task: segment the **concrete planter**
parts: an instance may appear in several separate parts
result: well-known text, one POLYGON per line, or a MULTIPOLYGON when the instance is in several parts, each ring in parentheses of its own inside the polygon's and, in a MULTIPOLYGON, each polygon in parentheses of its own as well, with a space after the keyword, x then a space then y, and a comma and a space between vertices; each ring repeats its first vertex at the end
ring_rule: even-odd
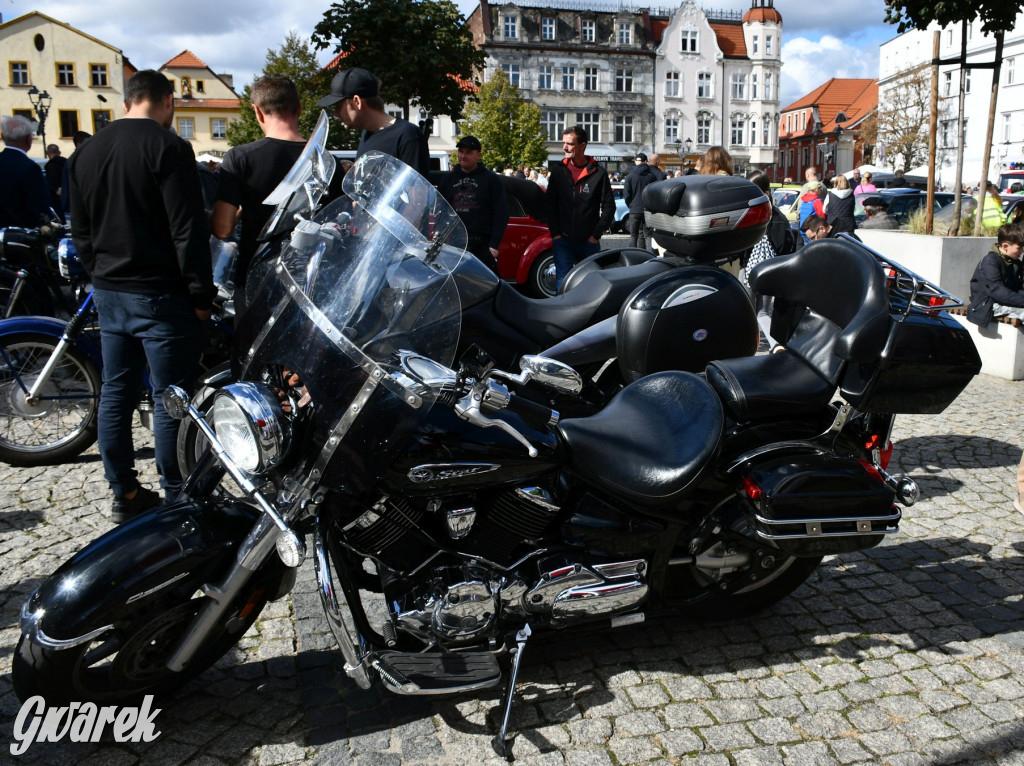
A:
POLYGON ((857 234, 866 245, 903 266, 935 283, 967 303, 970 295, 970 280, 978 263, 996 242, 995 237, 945 237, 884 230, 858 229, 857 234))
MULTIPOLYGON (((945 237, 913 234, 896 231, 869 230, 856 232, 866 245, 903 266, 935 283, 968 304, 970 295, 970 280, 978 263, 996 241, 994 237, 945 237)), ((981 358, 983 373, 1010 380, 1024 379, 1024 334, 1020 329, 1004 323, 993 323, 985 328, 979 328, 966 320, 964 316, 953 317, 969 331, 981 358)))

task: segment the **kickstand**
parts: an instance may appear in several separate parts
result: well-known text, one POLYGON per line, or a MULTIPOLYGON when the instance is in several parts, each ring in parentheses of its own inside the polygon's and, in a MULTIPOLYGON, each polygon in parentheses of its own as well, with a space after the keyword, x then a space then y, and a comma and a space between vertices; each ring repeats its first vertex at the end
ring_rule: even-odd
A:
POLYGON ((511 761, 511 751, 512 741, 506 738, 517 679, 524 649, 527 641, 531 634, 530 625, 526 624, 516 635, 516 646, 513 650, 513 660, 509 678, 503 701, 503 715, 499 732, 492 742, 493 748, 498 755, 511 761))

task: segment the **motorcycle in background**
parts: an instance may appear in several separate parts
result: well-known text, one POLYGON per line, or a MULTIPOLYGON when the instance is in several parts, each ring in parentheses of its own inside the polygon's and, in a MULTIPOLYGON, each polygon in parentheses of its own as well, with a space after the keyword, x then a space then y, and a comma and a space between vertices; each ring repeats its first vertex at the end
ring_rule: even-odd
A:
POLYGON ((868 548, 897 532, 902 510, 917 498, 914 482, 887 474, 885 462, 895 412, 942 412, 981 368, 972 340, 942 309, 959 303, 954 297, 852 241, 828 240, 757 266, 751 279, 775 300, 782 353, 711 362, 704 377, 674 369, 641 376, 588 417, 564 418, 526 393, 538 387, 570 397, 582 388, 578 374, 562 362, 527 354, 514 374, 474 347, 462 350, 463 294, 455 277, 465 258, 466 233, 456 214, 424 179, 391 157, 368 153, 345 175, 344 196, 277 237, 274 229, 297 211, 313 209, 331 176, 323 121, 278 196, 279 214, 268 225, 274 252, 255 263, 247 284, 246 311, 237 318, 235 380, 219 389, 205 414, 180 390, 168 390, 164 407, 200 430, 208 441, 176 502, 132 520, 90 543, 43 582, 24 605, 12 676, 17 696, 117 704, 180 686, 216 661, 245 633, 267 601, 288 593, 310 537, 320 599, 352 680, 363 689, 376 682, 401 695, 466 694, 506 682, 497 752, 509 754, 508 727, 518 671, 532 633, 635 625, 666 610, 735 617, 783 599, 812 574, 823 556, 868 548))

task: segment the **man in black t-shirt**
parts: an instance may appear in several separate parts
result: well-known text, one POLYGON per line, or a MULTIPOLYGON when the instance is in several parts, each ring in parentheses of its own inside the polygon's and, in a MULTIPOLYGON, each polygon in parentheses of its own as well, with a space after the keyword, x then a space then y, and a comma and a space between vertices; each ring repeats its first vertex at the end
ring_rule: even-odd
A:
POLYGON ((379 86, 377 78, 365 69, 351 68, 339 72, 333 78, 330 93, 317 101, 321 107, 334 109, 333 115, 341 120, 346 127, 363 130, 356 158, 372 150, 381 152, 401 160, 425 177, 430 177, 428 138, 419 127, 403 119, 391 116, 385 112, 385 105, 379 94, 379 86))
POLYGON ((237 299, 244 287, 249 266, 258 246, 258 236, 275 208, 262 203, 285 176, 303 150, 306 142, 297 130, 302 103, 295 85, 285 76, 269 75, 258 78, 251 90, 251 104, 265 138, 229 149, 221 164, 219 186, 211 224, 213 236, 224 239, 234 235, 236 217, 241 208, 241 232, 234 281, 237 299))
POLYGON ((508 223, 508 206, 504 188, 494 172, 480 164, 482 145, 475 136, 463 136, 457 144, 458 166, 443 175, 438 188, 443 197, 450 203, 465 225, 468 233, 468 250, 500 276, 497 262, 499 247, 508 223))
POLYGON ((189 388, 196 374, 205 336, 202 321, 209 319, 214 292, 209 243, 196 160, 191 145, 169 131, 174 116, 174 90, 171 81, 155 70, 141 70, 128 79, 125 89, 126 116, 111 123, 77 150, 69 160, 72 236, 82 263, 92 279, 101 337, 103 380, 98 409, 98 442, 105 475, 114 496, 110 519, 119 524, 158 504, 158 494, 140 485, 134 465, 132 422, 147 367, 153 395, 155 458, 166 500, 174 499, 182 484, 176 449, 178 423, 163 409, 162 393, 170 384, 189 388))

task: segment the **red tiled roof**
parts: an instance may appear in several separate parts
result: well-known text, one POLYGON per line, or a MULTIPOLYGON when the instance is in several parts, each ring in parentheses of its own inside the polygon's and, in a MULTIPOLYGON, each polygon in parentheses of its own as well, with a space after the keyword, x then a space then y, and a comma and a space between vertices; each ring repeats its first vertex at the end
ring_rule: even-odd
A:
POLYGON ((759 8, 749 9, 743 17, 743 23, 754 22, 783 24, 781 15, 774 7, 768 8, 759 8))
POLYGON ((746 58, 747 56, 742 26, 737 24, 731 24, 711 23, 710 26, 715 33, 717 38, 718 44, 725 57, 735 57, 746 58))
POLYGON ((209 69, 209 67, 191 51, 186 49, 164 64, 160 69, 169 68, 192 68, 209 69))
MULTIPOLYGON (((844 126, 849 127, 857 123, 878 107, 878 81, 873 79, 849 79, 833 78, 781 110, 782 114, 816 107, 823 132, 830 132, 836 127, 835 118, 842 111, 845 115, 844 126)), ((804 130, 784 134, 791 136, 799 134, 810 135, 814 129, 814 124, 809 120, 804 130)))
POLYGON ((662 41, 665 30, 669 24, 669 19, 652 19, 651 24, 655 43, 658 44, 662 41))
POLYGON ((195 98, 185 99, 177 97, 174 100, 175 109, 233 109, 239 107, 239 99, 197 99, 195 98))

